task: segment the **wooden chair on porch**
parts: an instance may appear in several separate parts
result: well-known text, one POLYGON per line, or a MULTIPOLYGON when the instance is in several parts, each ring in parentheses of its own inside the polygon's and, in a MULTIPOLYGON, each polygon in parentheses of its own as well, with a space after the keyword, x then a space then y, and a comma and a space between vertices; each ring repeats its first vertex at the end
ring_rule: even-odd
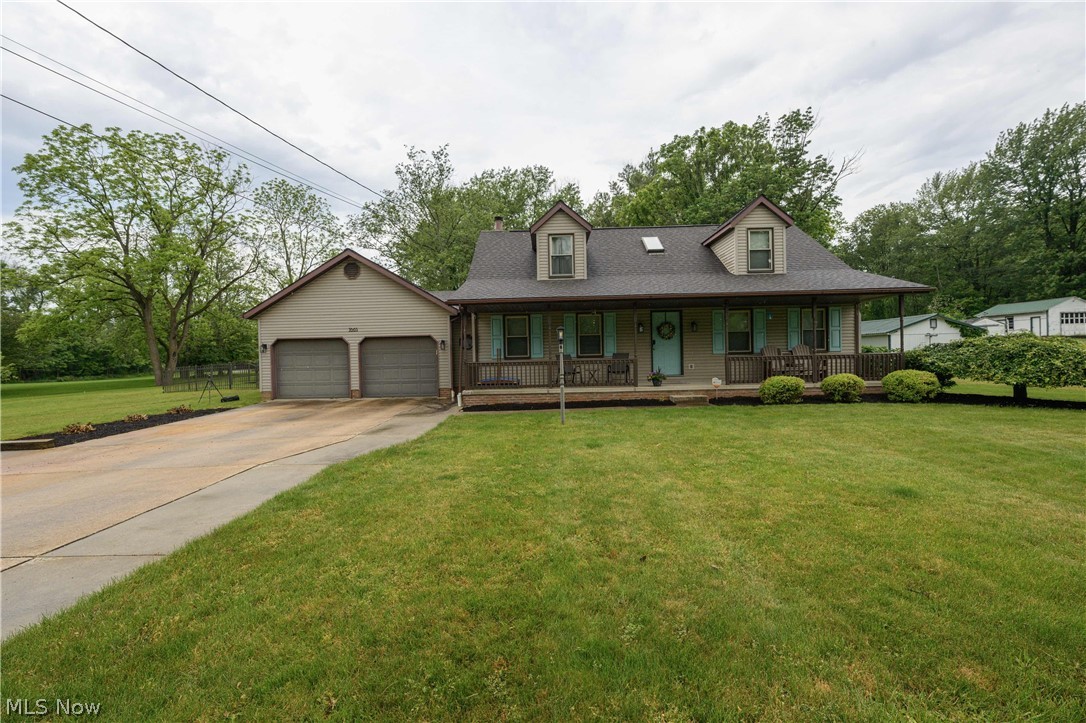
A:
POLYGON ((607 366, 607 381, 610 382, 613 377, 621 377, 624 383, 630 383, 630 372, 629 353, 613 353, 610 361, 607 366))
POLYGON ((786 360, 782 358, 782 353, 779 347, 775 346, 764 346, 761 353, 765 360, 765 372, 764 377, 773 376, 786 373, 786 360))

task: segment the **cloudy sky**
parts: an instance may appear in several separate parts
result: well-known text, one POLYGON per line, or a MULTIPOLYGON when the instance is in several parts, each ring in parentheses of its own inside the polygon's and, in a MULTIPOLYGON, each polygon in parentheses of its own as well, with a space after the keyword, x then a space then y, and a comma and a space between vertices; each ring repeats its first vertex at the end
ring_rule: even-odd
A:
MULTIPOLYGON (((983 157, 1000 131, 1086 94, 1086 3, 1007 3, 803 4, 481 4, 149 3, 73 3, 79 10, 216 95, 367 185, 387 189, 407 144, 429 149, 448 143, 460 176, 495 166, 548 165, 560 179, 578 181, 587 200, 624 166, 671 137, 696 129, 812 105, 823 119, 814 141, 817 151, 837 156, 863 149, 861 170, 840 188, 848 218, 879 202, 908 199, 927 176, 983 157)), ((16 41, 359 202, 373 196, 286 146, 192 89, 56 3, 3 3, 4 47, 51 64, 9 41, 16 41)), ((159 130, 170 129, 4 52, 3 93, 71 122, 159 130)), ((11 169, 55 122, 3 101, 3 215, 8 218, 20 199, 11 169)), ((258 182, 271 175, 254 168, 258 182)))

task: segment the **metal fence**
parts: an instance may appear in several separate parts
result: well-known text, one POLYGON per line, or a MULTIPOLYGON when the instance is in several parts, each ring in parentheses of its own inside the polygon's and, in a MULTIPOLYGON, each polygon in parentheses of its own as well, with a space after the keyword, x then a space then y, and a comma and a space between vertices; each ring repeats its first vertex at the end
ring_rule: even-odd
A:
POLYGON ((172 379, 162 384, 163 392, 181 392, 202 391, 209 379, 222 391, 254 389, 259 389, 259 368, 257 364, 249 362, 236 362, 225 364, 215 364, 181 367, 175 370, 172 379))

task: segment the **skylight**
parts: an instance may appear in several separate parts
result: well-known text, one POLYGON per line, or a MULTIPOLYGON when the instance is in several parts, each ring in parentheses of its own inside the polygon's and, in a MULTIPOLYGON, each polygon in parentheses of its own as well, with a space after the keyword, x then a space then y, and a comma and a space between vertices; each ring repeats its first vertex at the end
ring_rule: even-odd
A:
POLYGON ((665 250, 659 238, 654 236, 649 237, 642 237, 642 242, 647 253, 653 254, 656 253, 663 253, 665 250))

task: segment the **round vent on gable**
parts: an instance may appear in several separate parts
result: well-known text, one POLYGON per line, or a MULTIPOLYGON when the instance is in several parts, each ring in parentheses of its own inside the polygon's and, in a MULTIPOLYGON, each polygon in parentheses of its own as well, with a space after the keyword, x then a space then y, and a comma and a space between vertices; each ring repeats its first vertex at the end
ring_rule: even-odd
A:
POLYGON ((344 273, 347 278, 354 279, 358 277, 360 272, 360 267, 358 263, 351 261, 344 265, 344 273))

